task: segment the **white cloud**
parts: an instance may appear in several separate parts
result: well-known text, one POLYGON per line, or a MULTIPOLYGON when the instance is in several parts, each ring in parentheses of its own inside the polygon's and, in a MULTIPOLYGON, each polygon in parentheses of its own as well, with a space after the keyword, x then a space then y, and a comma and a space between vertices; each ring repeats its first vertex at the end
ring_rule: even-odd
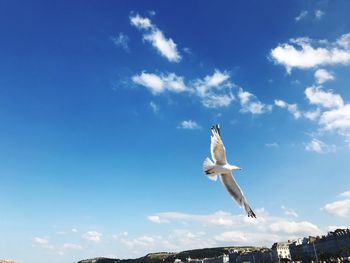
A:
POLYGON ((324 69, 317 69, 314 75, 317 84, 322 84, 327 81, 332 80, 334 80, 334 77, 332 73, 324 69))
POLYGON ((294 210, 290 208, 288 208, 284 206, 281 207, 284 212, 285 215, 290 216, 297 218, 298 216, 298 215, 295 210, 294 210))
POLYGON ((233 83, 229 81, 230 76, 228 72, 224 71, 224 72, 218 71, 220 70, 215 70, 213 74, 205 76, 203 79, 196 79, 192 85, 196 93, 201 99, 202 103, 205 107, 212 108, 225 107, 229 106, 234 99, 234 95, 230 92, 233 86, 233 83))
POLYGON ((149 105, 150 105, 151 108, 154 113, 158 113, 159 111, 159 107, 155 102, 151 101, 149 105))
POLYGON ((342 193, 338 196, 346 198, 350 198, 350 191, 347 191, 342 193))
POLYGON ((135 75, 132 77, 132 81, 137 84, 143 86, 147 88, 154 94, 159 94, 167 90, 170 91, 178 93, 181 92, 186 91, 186 86, 185 86, 183 78, 178 76, 177 75, 173 73, 157 75, 152 73, 149 73, 143 72, 139 75, 135 75))
POLYGON ((345 199, 326 204, 321 210, 333 215, 346 218, 349 217, 350 217, 350 191, 349 191, 342 193, 338 196, 345 198, 345 199))
MULTIPOLYGON (((332 90, 324 91, 321 86, 316 87, 312 86, 313 87, 309 87, 305 90, 305 94, 310 104, 320 106, 315 110, 304 113, 305 117, 311 120, 314 120, 318 119, 318 123, 323 131, 337 131, 340 135, 344 137, 346 142, 349 143, 350 141, 350 104, 348 103, 346 104, 343 99, 340 95, 335 93, 334 94, 332 90)), ((326 151, 335 151, 335 145, 328 146, 319 141, 315 140, 310 142, 307 146, 309 150, 313 150, 317 152, 323 152, 322 146, 325 146, 326 151)))
POLYGON ((309 222, 305 221, 298 222, 292 221, 283 220, 279 220, 271 224, 269 227, 271 231, 277 233, 281 233, 303 235, 307 234, 310 235, 316 234, 321 232, 319 228, 315 225, 309 222))
POLYGON ((79 232, 78 231, 76 228, 72 228, 71 231, 75 233, 79 232))
POLYGON ((229 81, 230 75, 226 72, 222 72, 216 69, 213 74, 206 76, 202 79, 196 79, 187 86, 186 85, 183 77, 178 76, 174 73, 162 74, 157 75, 152 73, 142 72, 141 74, 132 76, 132 81, 137 84, 145 87, 151 91, 155 95, 160 94, 166 91, 176 92, 175 93, 186 92, 198 96, 205 107, 211 108, 228 107, 234 99, 234 97, 231 91, 233 83, 229 81))
POLYGON ((299 119, 301 117, 301 113, 298 108, 297 104, 289 104, 282 100, 275 100, 274 102, 276 106, 287 109, 293 116, 295 119, 299 119))
POLYGON ((324 128, 324 129, 329 130, 349 131, 350 127, 350 104, 347 104, 343 106, 343 107, 327 111, 324 112, 321 116, 319 122, 324 128))
POLYGON ((143 31, 143 39, 151 44, 160 54, 166 58, 171 62, 178 62, 181 60, 181 56, 174 41, 170 38, 166 38, 161 30, 154 25, 149 18, 142 17, 137 14, 130 17, 130 23, 134 26, 143 31))
POLYGON ((272 110, 272 105, 266 105, 259 101, 256 97, 256 96, 251 93, 247 91, 245 91, 241 88, 239 88, 238 94, 237 94, 240 101, 241 106, 241 110, 239 110, 243 113, 247 113, 248 112, 254 114, 261 114, 269 112, 272 110))
POLYGON ((295 17, 295 19, 297 22, 306 17, 308 13, 308 11, 304 10, 303 9, 297 17, 295 17))
POLYGON ((41 245, 45 245, 49 243, 49 240, 46 238, 34 237, 33 240, 34 243, 41 245))
POLYGON ((279 144, 275 142, 271 143, 266 143, 265 146, 269 148, 279 148, 279 144))
POLYGON ((286 70, 290 73, 293 68, 306 69, 312 68, 323 65, 330 65, 341 64, 346 65, 350 63, 350 33, 343 35, 333 43, 326 41, 314 41, 308 38, 301 38, 291 39, 289 43, 284 43, 271 50, 271 57, 275 63, 280 64, 285 66, 286 70))
POLYGON ((153 28, 153 26, 151 20, 148 18, 142 17, 138 14, 134 15, 136 16, 131 16, 130 18, 130 22, 131 24, 139 29, 149 29, 153 28))
POLYGON ((101 240, 102 234, 96 231, 89 231, 87 232, 83 235, 83 237, 84 239, 95 242, 100 242, 101 240))
POLYGON ((148 220, 152 221, 151 222, 160 224, 161 223, 165 223, 169 222, 165 219, 162 219, 160 216, 156 215, 150 215, 152 216, 148 216, 148 220))
POLYGON ((159 29, 155 29, 149 33, 144 35, 144 39, 152 44, 152 46, 158 50, 160 54, 167 58, 170 62, 178 62, 181 60, 181 56, 177 49, 176 45, 177 46, 171 38, 169 39, 165 38, 164 34, 159 29))
POLYGON ((147 219, 156 224, 167 221, 170 231, 161 235, 162 236, 147 233, 134 237, 129 236, 123 237, 118 237, 115 242, 120 242, 121 246, 125 246, 130 249, 137 249, 139 254, 145 253, 151 250, 156 251, 178 251, 199 248, 218 246, 228 246, 233 244, 238 245, 247 245, 270 246, 277 241, 284 241, 289 239, 311 235, 316 235, 321 233, 318 227, 311 222, 291 220, 290 215, 287 217, 276 217, 269 214, 264 208, 256 209, 257 219, 248 218, 244 213, 236 215, 223 211, 219 211, 209 214, 189 214, 177 212, 168 212, 153 214, 147 219))
POLYGON ((317 109, 309 111, 303 113, 304 117, 310 120, 314 120, 318 118, 320 116, 321 112, 319 108, 317 108, 317 109))
POLYGON ((211 239, 207 236, 205 232, 201 231, 194 231, 186 229, 175 229, 165 236, 153 235, 143 235, 133 238, 125 238, 121 240, 121 244, 128 247, 130 249, 134 249, 143 250, 148 253, 150 250, 167 251, 178 251, 191 249, 203 247, 211 247, 215 245, 215 241, 211 239))
POLYGON ((350 33, 342 35, 338 40, 337 38, 337 45, 338 45, 343 48, 346 49, 350 49, 350 33))
POLYGON ((34 237, 33 240, 33 247, 38 247, 46 249, 53 250, 54 248, 54 246, 50 244, 49 239, 45 237, 34 237))
POLYGON ((84 248, 80 245, 71 243, 64 243, 62 247, 63 249, 70 250, 81 250, 84 248))
POLYGON ((149 248, 155 246, 162 238, 161 236, 151 235, 153 236, 148 235, 144 235, 136 238, 125 238, 121 240, 122 243, 131 249, 135 247, 145 247, 149 248))
POLYGON ((195 122, 196 121, 189 120, 185 120, 183 121, 182 121, 178 127, 178 128, 183 129, 191 129, 189 130, 199 129, 202 127, 195 122))
POLYGON ((154 216, 158 216, 157 221, 164 221, 169 222, 174 221, 185 222, 197 222, 205 224, 223 226, 229 226, 238 225, 242 224, 243 218, 242 216, 233 216, 230 214, 222 211, 218 211, 213 214, 205 215, 188 214, 176 212, 171 212, 159 213, 156 215, 152 215, 154 216))
POLYGON ((317 19, 321 19, 324 15, 325 13, 321 10, 315 10, 315 16, 317 19))
POLYGON ((121 47, 122 48, 126 51, 128 52, 130 51, 129 48, 128 43, 129 41, 129 37, 125 34, 121 32, 115 37, 113 37, 111 38, 113 42, 117 47, 121 47))
POLYGON ((214 239, 218 241, 238 244, 243 245, 256 245, 261 246, 261 244, 267 244, 272 245, 274 241, 275 242, 281 239, 277 234, 265 233, 252 232, 234 231, 227 231, 215 236, 214 239))
POLYGON ((335 152, 336 150, 336 146, 334 145, 328 145, 322 141, 321 141, 317 139, 313 138, 310 142, 305 145, 305 150, 308 151, 312 151, 318 153, 322 153, 335 152))
POLYGON ((306 87, 305 94, 310 103, 316 105, 321 106, 325 108, 340 108, 344 106, 344 102, 341 96, 337 94, 334 94, 331 90, 327 91, 325 91, 320 87, 316 87, 312 86, 307 88, 306 87))

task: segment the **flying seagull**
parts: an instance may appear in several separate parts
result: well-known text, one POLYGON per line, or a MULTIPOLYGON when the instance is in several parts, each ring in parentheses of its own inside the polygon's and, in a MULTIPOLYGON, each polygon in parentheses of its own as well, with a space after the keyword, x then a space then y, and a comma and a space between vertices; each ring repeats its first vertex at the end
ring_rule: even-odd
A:
POLYGON ((206 176, 210 179, 216 181, 218 176, 220 177, 221 181, 226 189, 233 199, 243 208, 244 208, 248 216, 249 217, 256 218, 255 214, 248 204, 240 188, 233 178, 232 172, 235 170, 241 170, 241 168, 237 166, 231 165, 227 162, 225 148, 221 138, 221 135, 219 125, 214 125, 211 129, 212 134, 211 137, 211 155, 214 162, 213 162, 208 158, 206 158, 203 164, 203 169, 206 176))

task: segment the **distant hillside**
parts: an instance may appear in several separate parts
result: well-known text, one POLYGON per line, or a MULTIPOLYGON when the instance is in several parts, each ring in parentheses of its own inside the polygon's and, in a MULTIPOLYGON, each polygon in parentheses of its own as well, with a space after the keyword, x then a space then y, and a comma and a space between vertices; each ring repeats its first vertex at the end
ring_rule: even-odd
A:
POLYGON ((245 246, 247 247, 225 247, 209 248, 199 249, 184 251, 177 253, 164 252, 152 253, 146 255, 146 256, 134 259, 119 259, 101 258, 97 258, 82 260, 77 263, 173 263, 175 259, 180 259, 184 262, 189 257, 193 259, 213 258, 218 257, 226 253, 226 255, 229 251, 236 250, 240 252, 247 251, 255 251, 263 249, 259 247, 245 246))

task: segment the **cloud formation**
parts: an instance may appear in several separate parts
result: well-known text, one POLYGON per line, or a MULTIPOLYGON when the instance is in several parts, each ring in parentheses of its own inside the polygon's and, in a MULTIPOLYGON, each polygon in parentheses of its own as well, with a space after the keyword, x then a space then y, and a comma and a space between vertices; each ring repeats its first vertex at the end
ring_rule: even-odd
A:
POLYGON ((314 76, 317 84, 322 84, 327 81, 332 80, 334 80, 334 77, 332 73, 324 69, 319 69, 315 72, 314 76))
POLYGON ((346 218, 350 217, 350 191, 348 191, 340 194, 339 196, 343 198, 342 200, 337 201, 326 204, 321 210, 333 215, 341 217, 346 218))
POLYGON ((87 240, 95 242, 100 242, 101 240, 102 234, 96 231, 89 231, 85 233, 82 237, 87 240))
POLYGON ((301 117, 301 113, 298 108, 297 104, 289 104, 282 100, 275 100, 274 103, 277 107, 284 108, 288 110, 293 116, 295 119, 299 119, 301 117))
POLYGON ((141 85, 149 89, 152 93, 156 95, 162 93, 167 90, 173 92, 179 93, 187 90, 187 88, 184 83, 183 77, 179 77, 174 73, 162 74, 158 75, 153 73, 142 72, 141 74, 132 76, 132 80, 133 82, 139 85, 141 85))
POLYGON ((130 21, 131 25, 137 28, 143 32, 143 40, 150 43, 156 50, 170 62, 179 62, 182 58, 178 50, 177 51, 177 46, 174 41, 170 38, 166 38, 161 30, 155 25, 154 25, 150 19, 146 17, 142 17, 138 14, 130 16, 130 21))
POLYGON ((121 47, 122 48, 126 51, 129 52, 130 50, 128 45, 129 39, 129 37, 125 34, 121 32, 116 36, 111 38, 113 42, 117 47, 121 47))
POLYGON ((305 93, 305 94, 310 103, 311 104, 319 106, 326 108, 340 108, 344 106, 344 102, 341 96, 337 94, 334 94, 332 90, 326 91, 323 90, 321 86, 313 86, 306 88, 305 93))
POLYGON ((284 206, 281 207, 284 212, 285 215, 290 216, 297 218, 298 216, 298 215, 295 210, 294 210, 290 208, 288 208, 284 206))
POLYGON ((247 91, 245 91, 241 88, 239 88, 238 95, 239 100, 241 105, 241 110, 239 110, 243 113, 247 113, 248 112, 252 114, 261 114, 269 112, 271 112, 272 108, 272 105, 267 105, 258 100, 256 96, 251 93, 247 91))
MULTIPOLYGON (((286 240, 295 237, 299 237, 318 234, 322 232, 317 226, 310 222, 306 221, 301 221, 291 220, 290 216, 296 217, 295 211, 288 215, 289 218, 271 216, 265 209, 257 209, 257 219, 253 220, 247 217, 243 214, 239 215, 235 215, 222 211, 218 211, 212 214, 201 215, 195 214, 190 214, 175 212, 158 213, 154 215, 157 219, 155 223, 159 223, 159 221, 165 221, 169 224, 174 224, 175 228, 177 223, 188 228, 201 226, 205 226, 207 233, 201 237, 217 245, 226 245, 233 242, 238 245, 256 244, 263 245, 270 245, 274 242, 281 240, 286 240)), ((287 207, 285 211, 292 212, 287 207)), ((154 222, 153 218, 151 221, 154 222)))
POLYGON ((348 33, 343 35, 334 42, 330 42, 325 40, 321 41, 316 41, 309 38, 300 38, 292 39, 287 43, 283 43, 272 49, 270 54, 272 59, 276 64, 280 64, 284 66, 289 74, 293 68, 306 69, 314 68, 320 66, 341 64, 345 65, 350 64, 350 33, 348 33))
POLYGON ((335 152, 336 150, 336 146, 334 145, 328 145, 322 141, 315 138, 312 139, 312 140, 305 145, 305 150, 307 151, 319 153, 324 153, 335 152))
POLYGON ((208 75, 201 79, 197 79, 191 83, 197 95, 201 100, 202 104, 206 107, 211 108, 225 107, 229 106, 234 99, 234 97, 231 91, 233 87, 233 83, 229 80, 230 76, 228 72, 222 71, 216 69, 212 75, 208 75))
POLYGON ((298 22, 307 16, 308 12, 309 11, 304 10, 303 9, 297 17, 295 17, 295 21, 298 22))
POLYGON ((321 10, 315 10, 315 18, 317 19, 321 19, 324 15, 325 13, 321 10))
POLYGON ((179 125, 178 128, 183 129, 188 129, 190 130, 199 129, 202 127, 194 121, 190 120, 186 120, 182 121, 179 125))
POLYGON ((184 77, 178 76, 174 73, 159 73, 161 74, 148 73, 144 71, 141 74, 132 76, 132 81, 136 84, 143 86, 150 90, 155 96, 166 91, 177 93, 186 92, 199 98, 203 106, 210 108, 228 107, 234 99, 234 96, 231 91, 234 85, 230 80, 230 75, 225 71, 214 70, 213 75, 208 75, 203 78, 198 78, 194 80, 190 81, 186 85, 184 77))

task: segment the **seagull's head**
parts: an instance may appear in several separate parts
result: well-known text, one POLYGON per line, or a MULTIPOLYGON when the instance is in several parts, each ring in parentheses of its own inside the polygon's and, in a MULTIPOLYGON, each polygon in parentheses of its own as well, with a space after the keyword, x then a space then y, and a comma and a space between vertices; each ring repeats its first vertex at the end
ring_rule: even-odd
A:
POLYGON ((234 165, 230 165, 230 167, 231 171, 238 170, 242 170, 242 168, 234 165))

